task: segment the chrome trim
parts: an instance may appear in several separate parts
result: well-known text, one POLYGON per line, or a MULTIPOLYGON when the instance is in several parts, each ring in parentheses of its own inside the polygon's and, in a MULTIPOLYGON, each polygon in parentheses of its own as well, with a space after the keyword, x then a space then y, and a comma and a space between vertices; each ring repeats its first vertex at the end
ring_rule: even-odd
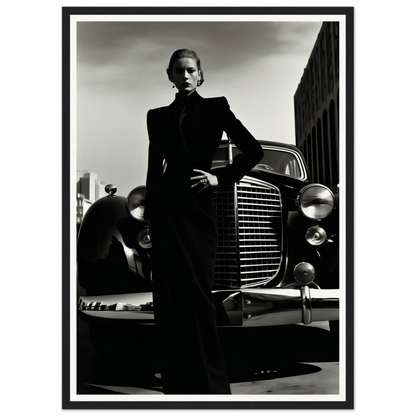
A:
MULTIPOLYGON (((305 286, 300 289, 283 289, 279 288, 261 289, 222 290, 213 292, 217 307, 224 308, 217 316, 225 316, 226 321, 220 322, 219 326, 235 326, 252 327, 275 326, 293 324, 308 324, 315 322, 339 320, 339 289, 316 289, 305 286)), ((86 318, 106 320, 117 320, 130 321, 137 324, 154 324, 152 292, 145 293, 88 297, 81 297, 78 305, 80 313, 86 318)))
POLYGON ((228 152, 229 164, 232 164, 233 162, 233 157, 232 148, 233 146, 231 138, 227 136, 228 138, 228 152))
POLYGON ((301 178, 294 178, 297 179, 302 180, 306 180, 307 178, 307 174, 305 166, 302 159, 300 157, 298 153, 290 149, 279 147, 278 147, 263 145, 262 148, 266 150, 278 151, 288 153, 294 155, 299 165, 301 173, 301 178))
POLYGON ((311 323, 312 321, 312 304, 310 290, 308 286, 304 286, 301 288, 302 302, 302 307, 303 323, 307 325, 311 323))
MULTIPOLYGON (((263 230, 273 232, 265 233, 256 233, 255 236, 263 236, 260 241, 273 244, 261 244, 261 250, 251 251, 260 246, 249 243, 254 240, 246 238, 254 233, 240 233, 240 235, 248 236, 239 239, 240 253, 240 262, 242 268, 244 262, 251 262, 256 259, 248 256, 261 254, 266 255, 269 262, 280 258, 280 260, 277 265, 268 263, 267 265, 261 267, 274 266, 272 269, 268 268, 262 270, 258 273, 268 273, 273 275, 267 277, 263 276, 259 277, 251 275, 246 277, 251 271, 241 271, 241 283, 244 288, 261 284, 265 284, 275 278, 280 270, 281 264, 283 226, 281 220, 281 215, 283 208, 282 196, 278 187, 262 180, 248 176, 245 176, 240 182, 240 193, 256 195, 259 196, 259 192, 252 191, 249 189, 243 189, 253 186, 258 186, 275 190, 278 200, 272 200, 271 204, 264 203, 264 204, 259 203, 262 199, 246 197, 240 197, 240 201, 252 200, 259 207, 265 207, 264 211, 267 215, 256 214, 257 222, 263 224, 263 230), (278 221, 276 232, 272 231, 273 220, 278 221), (265 238, 264 235, 270 236, 274 235, 277 238, 265 238), (276 257, 276 252, 280 255, 276 257), (269 249, 266 253, 265 248, 269 249), (280 236, 280 242, 277 241, 280 236), (273 257, 269 257, 272 253, 273 257)), ((252 224, 251 220, 244 219, 244 215, 240 215, 238 221, 239 232, 241 224, 252 224)), ((245 208, 239 207, 239 211, 255 212, 255 209, 245 208)), ((245 265, 246 268, 252 266, 257 267, 262 266, 258 263, 254 265, 245 265)), ((243 225, 243 229, 247 229, 247 225, 243 225)), ((250 227, 256 229, 258 227, 250 227)), ((255 241, 259 241, 256 237, 255 241)))
POLYGON ((282 218, 282 198, 279 188, 267 182, 252 177, 246 176, 229 191, 219 190, 214 191, 214 202, 216 206, 218 223, 218 246, 216 264, 214 274, 216 286, 241 287, 251 287, 266 283, 275 278, 279 271, 281 266, 282 235, 283 231, 282 218))
POLYGON ((339 320, 339 290, 312 289, 306 286, 304 288, 298 289, 282 289, 278 288, 266 289, 242 289, 242 305, 244 305, 243 316, 243 326, 254 327, 284 325, 301 323, 307 325, 313 322, 339 320))
MULTIPOLYGON (((237 286, 241 286, 241 264, 240 249, 241 245, 240 241, 239 222, 239 218, 238 195, 238 182, 233 186, 234 198, 234 220, 236 245, 236 249, 235 253, 236 257, 236 263, 237 283, 236 281, 237 286)), ((232 159, 231 139, 229 142, 231 159, 232 159)))

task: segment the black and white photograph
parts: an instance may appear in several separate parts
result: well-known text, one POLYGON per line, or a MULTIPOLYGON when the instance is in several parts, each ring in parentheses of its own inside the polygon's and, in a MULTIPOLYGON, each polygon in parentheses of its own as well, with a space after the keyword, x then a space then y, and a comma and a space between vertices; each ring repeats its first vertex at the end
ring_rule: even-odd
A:
POLYGON ((152 14, 149 9, 105 10, 63 9, 68 65, 68 131, 69 198, 77 213, 69 218, 70 249, 77 264, 68 277, 70 348, 71 367, 68 376, 68 408, 152 407, 217 408, 347 408, 352 406, 351 393, 352 380, 348 365, 353 354, 347 334, 348 278, 346 220, 348 180, 347 162, 353 139, 348 140, 348 110, 352 122, 351 92, 347 106, 347 45, 352 46, 352 9, 294 9, 287 15, 276 9, 205 10, 179 9, 152 14))

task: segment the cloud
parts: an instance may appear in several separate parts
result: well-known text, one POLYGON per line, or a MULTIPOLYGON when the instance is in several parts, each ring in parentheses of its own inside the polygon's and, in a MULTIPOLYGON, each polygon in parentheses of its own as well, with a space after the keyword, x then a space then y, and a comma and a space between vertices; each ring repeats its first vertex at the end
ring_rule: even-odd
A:
POLYGON ((77 27, 78 43, 78 58, 80 65, 80 82, 84 82, 82 69, 93 76, 84 81, 90 85, 110 80, 115 85, 128 85, 131 80, 152 78, 154 74, 164 74, 171 54, 174 50, 185 47, 196 50, 202 61, 203 67, 212 70, 226 71, 243 66, 255 60, 271 56, 304 53, 305 44, 310 48, 309 43, 301 40, 310 38, 311 33, 317 34, 320 23, 313 22, 147 22, 79 22, 77 27))
POLYGON ((146 114, 148 109, 170 104, 175 92, 166 76, 166 69, 170 57, 174 50, 185 47, 196 51, 201 59, 206 81, 201 88, 201 95, 208 97, 222 95, 227 97, 234 112, 257 138, 294 143, 293 97, 321 26, 321 22, 102 22, 77 22, 77 165, 79 170, 88 170, 97 173, 100 180, 117 184, 120 194, 126 195, 133 187, 144 183, 147 166, 147 147, 146 114))
POLYGON ((79 22, 77 27, 78 43, 78 53, 81 60, 86 61, 90 60, 102 64, 109 50, 116 57, 117 51, 130 50, 136 44, 141 47, 147 44, 151 47, 144 51, 154 58, 159 51, 166 49, 166 45, 170 45, 174 44, 176 48, 187 47, 192 44, 211 49, 211 44, 217 53, 221 54, 225 51, 241 54, 250 54, 255 48, 264 53, 289 52, 296 50, 302 47, 301 39, 313 33, 317 34, 316 28, 320 26, 321 22, 79 22), (219 49, 215 45, 220 45, 219 49))

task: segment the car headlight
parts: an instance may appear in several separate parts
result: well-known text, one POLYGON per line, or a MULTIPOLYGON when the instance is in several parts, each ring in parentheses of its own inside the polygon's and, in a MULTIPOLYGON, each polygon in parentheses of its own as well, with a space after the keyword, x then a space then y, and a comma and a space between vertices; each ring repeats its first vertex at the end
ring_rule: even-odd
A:
POLYGON ((145 249, 149 249, 152 248, 152 243, 149 228, 145 228, 139 233, 137 239, 139 246, 145 249))
POLYGON ((318 226, 313 226, 308 229, 305 235, 306 240, 309 244, 314 246, 318 246, 324 243, 327 239, 327 235, 326 231, 322 228, 318 226))
POLYGON ((323 185, 319 184, 310 184, 303 188, 297 198, 296 203, 299 210, 309 219, 319 220, 327 217, 332 212, 335 203, 333 194, 330 189, 323 185))
POLYGON ((145 209, 146 187, 144 186, 139 186, 132 190, 128 196, 126 202, 127 210, 131 217, 137 220, 141 221, 145 221, 144 214, 145 209))

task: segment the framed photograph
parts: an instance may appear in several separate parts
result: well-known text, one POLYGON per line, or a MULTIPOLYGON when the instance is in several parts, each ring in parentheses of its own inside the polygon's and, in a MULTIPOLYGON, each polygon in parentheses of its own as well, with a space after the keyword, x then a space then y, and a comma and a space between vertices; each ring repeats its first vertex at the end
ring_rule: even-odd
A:
POLYGON ((353 309, 353 179, 354 9, 350 7, 223 7, 171 8, 157 7, 66 7, 62 8, 63 83, 63 142, 63 409, 353 409, 353 309), (221 357, 221 375, 212 362, 218 345, 221 357), (204 281, 214 282, 201 290, 204 281), (227 389, 218 387, 226 379, 227 389))

